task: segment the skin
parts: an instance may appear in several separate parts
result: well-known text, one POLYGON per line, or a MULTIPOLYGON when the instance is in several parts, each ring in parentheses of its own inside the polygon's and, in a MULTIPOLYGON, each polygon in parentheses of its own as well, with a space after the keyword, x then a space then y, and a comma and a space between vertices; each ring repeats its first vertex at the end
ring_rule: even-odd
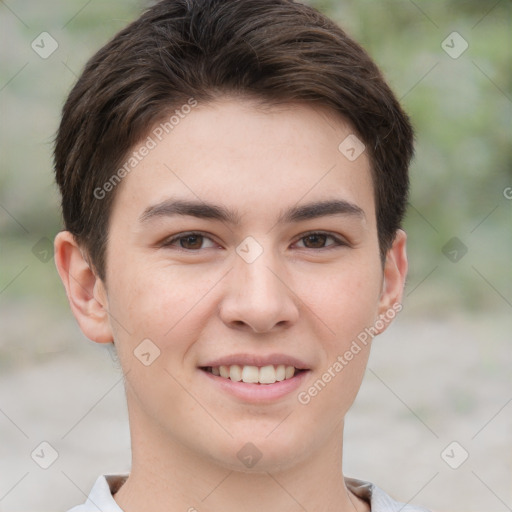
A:
POLYGON ((369 343, 306 406, 298 401, 297 394, 309 388, 348 349, 359 334, 401 301, 407 266, 405 233, 399 230, 383 266, 380 260, 371 174, 366 152, 351 163, 337 148, 352 131, 349 125, 326 109, 297 104, 262 108, 250 99, 222 97, 212 103, 196 107, 121 181, 112 211, 107 256, 106 283, 97 278, 70 232, 60 232, 55 241, 56 263, 76 319, 86 336, 100 344, 114 341, 124 373, 132 441, 132 472, 114 498, 124 511, 150 510, 253 511, 361 511, 369 508, 344 486, 342 469, 342 442, 344 418, 359 389, 369 354, 369 343), (247 403, 220 390, 198 368, 202 363, 235 353, 266 355, 280 353, 300 358, 310 369, 299 389, 272 403, 247 403), (215 203, 239 213, 239 224, 186 216, 155 215, 141 222, 140 217, 150 207, 170 198, 215 203), (364 213, 328 215, 296 222, 277 221, 281 213, 291 207, 333 199, 350 202, 364 213), (254 238, 264 251, 254 262, 248 264, 235 250, 248 235, 254 238), (160 356, 146 367, 133 353, 143 339, 149 339, 160 349, 160 356), (244 466, 236 454, 247 442, 255 445, 263 457, 251 469, 244 466), (164 247, 161 241, 189 231, 203 231, 205 239, 184 238, 164 247), (311 230, 339 238, 344 242, 338 245, 333 237, 304 238, 311 230))

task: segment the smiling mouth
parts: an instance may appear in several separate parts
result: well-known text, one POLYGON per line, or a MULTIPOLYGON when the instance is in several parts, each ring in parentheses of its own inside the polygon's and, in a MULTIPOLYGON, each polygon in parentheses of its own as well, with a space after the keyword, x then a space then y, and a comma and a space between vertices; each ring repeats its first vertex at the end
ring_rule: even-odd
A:
POLYGON ((285 365, 269 365, 260 367, 247 365, 235 365, 230 366, 202 367, 200 369, 206 372, 222 378, 238 382, 267 385, 291 379, 296 375, 308 370, 297 369, 293 366, 285 365))

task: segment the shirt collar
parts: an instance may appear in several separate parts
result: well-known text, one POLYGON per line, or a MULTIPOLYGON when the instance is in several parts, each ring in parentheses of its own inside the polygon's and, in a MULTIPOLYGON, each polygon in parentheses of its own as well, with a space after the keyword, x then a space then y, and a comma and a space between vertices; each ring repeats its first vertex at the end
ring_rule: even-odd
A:
MULTIPOLYGON (((371 505, 371 512, 430 512, 426 509, 417 507, 395 501, 391 497, 378 487, 369 482, 346 477, 345 481, 347 488, 364 501, 371 505)), ((96 481, 87 500, 86 505, 94 506, 103 512, 124 512, 114 500, 113 496, 125 482, 129 474, 111 474, 109 475, 101 475, 96 481)))

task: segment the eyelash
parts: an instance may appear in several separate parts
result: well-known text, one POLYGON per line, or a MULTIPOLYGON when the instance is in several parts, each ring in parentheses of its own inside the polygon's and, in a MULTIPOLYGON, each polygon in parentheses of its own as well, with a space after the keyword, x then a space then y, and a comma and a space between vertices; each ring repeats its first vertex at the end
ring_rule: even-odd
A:
MULTIPOLYGON (((350 245, 344 240, 330 233, 321 231, 313 231, 305 233, 296 241, 300 241, 312 235, 321 235, 334 240, 334 243, 326 247, 314 248, 309 248, 305 247, 300 249, 305 249, 321 251, 330 250, 337 247, 348 246, 350 245)), ((168 248, 172 246, 174 243, 191 236, 200 236, 208 239, 214 242, 208 234, 200 231, 193 231, 189 232, 181 233, 165 240, 160 245, 160 247, 168 248)), ((197 252, 202 249, 186 249, 182 247, 176 247, 176 249, 184 252, 188 252, 192 253, 197 252)))

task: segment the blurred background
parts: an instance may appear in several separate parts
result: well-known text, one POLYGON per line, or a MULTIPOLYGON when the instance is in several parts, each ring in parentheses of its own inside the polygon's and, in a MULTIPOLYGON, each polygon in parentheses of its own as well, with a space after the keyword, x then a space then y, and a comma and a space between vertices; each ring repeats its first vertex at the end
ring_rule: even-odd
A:
MULTIPOLYGON (((511 1, 309 0, 310 4, 331 16, 371 54, 409 114, 416 129, 416 156, 411 169, 412 190, 405 228, 408 233, 410 266, 403 311, 388 331, 375 341, 365 381, 346 423, 345 474, 372 481, 401 501, 420 504, 442 512, 512 511, 512 351, 510 341, 512 310, 512 218, 512 146, 511 1)), ((59 200, 52 173, 52 145, 64 100, 89 57, 148 4, 133 0, 43 1, 9 0, 0 2, 0 352, 0 512, 65 510, 83 501, 98 474, 130 470, 129 439, 121 374, 110 351, 85 339, 73 319, 53 261, 53 238, 61 228, 59 200)))

